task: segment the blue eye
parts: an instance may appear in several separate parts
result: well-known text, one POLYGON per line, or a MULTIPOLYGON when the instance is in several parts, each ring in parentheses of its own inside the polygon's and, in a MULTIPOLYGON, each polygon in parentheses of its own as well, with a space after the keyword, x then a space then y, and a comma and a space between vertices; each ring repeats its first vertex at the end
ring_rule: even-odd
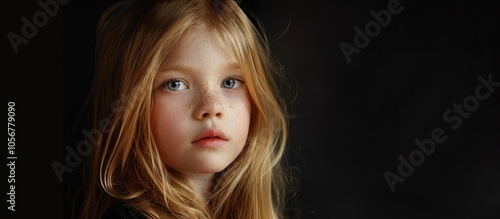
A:
POLYGON ((179 80, 175 79, 173 80, 167 81, 164 85, 165 88, 172 91, 181 91, 187 89, 187 87, 185 83, 179 80))
POLYGON ((225 80, 222 82, 222 87, 230 89, 232 89, 240 87, 242 83, 240 80, 234 78, 230 78, 225 80))

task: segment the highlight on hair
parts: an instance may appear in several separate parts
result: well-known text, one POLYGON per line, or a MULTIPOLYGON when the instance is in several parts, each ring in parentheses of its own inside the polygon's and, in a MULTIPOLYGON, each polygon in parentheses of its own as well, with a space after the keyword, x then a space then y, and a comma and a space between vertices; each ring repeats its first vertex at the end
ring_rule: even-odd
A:
POLYGON ((81 218, 101 218, 109 206, 121 202, 150 218, 187 218, 192 219, 225 218, 248 219, 265 218, 284 218, 285 199, 288 178, 282 157, 285 151, 288 127, 283 99, 280 97, 275 78, 280 72, 275 69, 266 37, 249 19, 234 0, 192 0, 164 1, 126 1, 117 3, 105 11, 99 21, 96 33, 95 68, 94 83, 89 97, 94 127, 102 127, 105 120, 106 127, 94 146, 88 164, 88 177, 84 204, 82 208, 81 218), (251 102, 251 120, 247 144, 241 153, 220 175, 208 200, 200 200, 183 175, 165 166, 156 148, 150 125, 150 118, 153 107, 152 84, 161 63, 172 55, 175 46, 184 38, 186 33, 203 27, 218 40, 218 44, 238 61, 242 69, 251 102))

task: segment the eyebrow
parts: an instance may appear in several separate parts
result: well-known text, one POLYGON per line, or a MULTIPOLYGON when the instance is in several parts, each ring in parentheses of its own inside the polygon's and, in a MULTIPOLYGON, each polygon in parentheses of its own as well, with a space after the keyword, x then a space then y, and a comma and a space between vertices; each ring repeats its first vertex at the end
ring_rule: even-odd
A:
MULTIPOLYGON (((196 68, 195 68, 182 64, 176 64, 172 65, 167 65, 164 67, 160 68, 160 69, 159 73, 164 72, 175 71, 191 73, 194 73, 200 71, 196 68)), ((235 62, 232 62, 228 64, 222 66, 221 69, 230 70, 236 70, 241 68, 240 64, 235 62)))
POLYGON ((176 64, 174 65, 168 65, 164 67, 160 68, 160 70, 159 72, 179 71, 182 72, 195 72, 198 70, 192 67, 181 64, 176 64))

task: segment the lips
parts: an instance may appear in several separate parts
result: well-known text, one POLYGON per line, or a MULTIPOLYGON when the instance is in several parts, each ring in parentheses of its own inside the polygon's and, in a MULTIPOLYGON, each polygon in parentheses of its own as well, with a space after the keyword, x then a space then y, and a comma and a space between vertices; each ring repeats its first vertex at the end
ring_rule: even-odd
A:
POLYGON ((216 147, 223 144, 228 141, 227 137, 225 136, 223 132, 217 129, 209 128, 210 129, 206 129, 196 136, 192 143, 200 147, 216 147))

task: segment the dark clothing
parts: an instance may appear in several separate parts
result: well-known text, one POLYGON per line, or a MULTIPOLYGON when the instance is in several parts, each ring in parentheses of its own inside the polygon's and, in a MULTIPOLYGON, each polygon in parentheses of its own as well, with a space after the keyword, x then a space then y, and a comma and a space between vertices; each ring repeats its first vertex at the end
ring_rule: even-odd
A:
POLYGON ((144 219, 145 217, 135 210, 123 204, 116 204, 109 208, 103 217, 103 219, 144 219))

